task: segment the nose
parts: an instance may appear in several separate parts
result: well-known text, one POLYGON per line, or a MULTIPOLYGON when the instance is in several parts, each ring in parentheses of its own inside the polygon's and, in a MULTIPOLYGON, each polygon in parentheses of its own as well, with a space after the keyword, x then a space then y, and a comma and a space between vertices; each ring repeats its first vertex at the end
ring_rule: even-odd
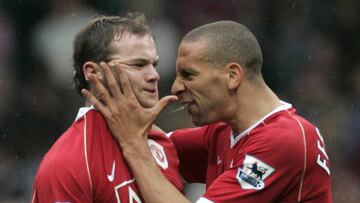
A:
POLYGON ((172 86, 171 91, 173 95, 178 95, 182 93, 185 89, 185 87, 183 83, 181 82, 181 78, 177 77, 176 77, 174 81, 172 86))
POLYGON ((160 80, 160 76, 156 69, 153 65, 149 65, 151 66, 149 67, 146 79, 149 82, 158 81, 160 80))

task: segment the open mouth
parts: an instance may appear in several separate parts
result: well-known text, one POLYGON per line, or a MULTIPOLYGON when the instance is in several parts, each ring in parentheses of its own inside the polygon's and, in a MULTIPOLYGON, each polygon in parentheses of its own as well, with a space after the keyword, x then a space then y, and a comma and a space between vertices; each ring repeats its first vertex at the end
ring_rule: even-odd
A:
POLYGON ((170 112, 173 113, 184 110, 188 105, 189 104, 185 104, 180 107, 170 112))
POLYGON ((185 107, 188 109, 196 103, 193 101, 188 101, 184 102, 186 101, 181 101, 181 103, 185 109, 185 107))

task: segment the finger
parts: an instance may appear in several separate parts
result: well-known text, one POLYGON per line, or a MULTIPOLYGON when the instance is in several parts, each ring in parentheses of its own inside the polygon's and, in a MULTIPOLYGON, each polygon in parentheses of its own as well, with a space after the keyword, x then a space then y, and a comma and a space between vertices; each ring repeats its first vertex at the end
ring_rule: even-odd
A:
POLYGON ((89 82, 91 85, 91 86, 96 94, 96 99, 97 99, 102 102, 106 105, 110 105, 111 100, 111 96, 109 92, 104 85, 100 80, 97 75, 91 74, 89 76, 89 82))
POLYGON ((166 96, 160 99, 160 100, 152 109, 153 112, 156 117, 160 114, 163 109, 169 104, 178 100, 178 97, 174 95, 170 95, 172 96, 166 96))
POLYGON ((95 96, 89 91, 85 89, 82 89, 81 91, 82 95, 86 98, 89 103, 95 106, 95 108, 101 112, 105 117, 106 114, 107 116, 109 112, 108 111, 106 107, 105 109, 105 105, 95 96))
POLYGON ((113 96, 117 99, 119 99, 121 96, 122 95, 121 92, 119 85, 112 70, 110 69, 109 65, 101 61, 100 66, 103 71, 104 75, 104 80, 108 86, 110 92, 112 96, 113 96))
POLYGON ((131 98, 135 97, 134 93, 131 87, 129 79, 127 73, 126 74, 125 69, 120 66, 120 64, 116 64, 117 68, 119 72, 120 85, 121 85, 123 92, 123 93, 126 98, 131 98))

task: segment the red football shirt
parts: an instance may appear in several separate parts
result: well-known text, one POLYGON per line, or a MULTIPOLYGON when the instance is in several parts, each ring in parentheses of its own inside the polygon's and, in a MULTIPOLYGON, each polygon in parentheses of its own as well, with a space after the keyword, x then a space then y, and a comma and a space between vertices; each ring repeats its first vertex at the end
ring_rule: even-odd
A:
MULTIPOLYGON (((134 178, 129 169, 122 155, 122 151, 117 142, 112 136, 101 114, 95 110, 90 108, 81 108, 77 117, 73 124, 56 142, 45 156, 39 168, 35 179, 32 202, 71 203, 79 202, 80 203, 91 202, 96 203, 113 202, 121 203, 138 202, 143 202, 134 178)), ((173 144, 162 132, 152 131, 149 135, 149 145, 152 153, 155 159, 165 176, 181 191, 183 190, 182 180, 178 170, 178 162, 176 151, 173 144)))
POLYGON ((329 164, 329 159, 326 153, 323 140, 317 128, 303 118, 297 115, 295 110, 288 104, 284 103, 284 105, 276 109, 257 122, 239 135, 234 136, 230 127, 224 123, 218 123, 198 128, 175 131, 170 135, 177 149, 180 161, 180 170, 184 178, 189 182, 199 182, 206 183, 206 193, 197 201, 204 203, 217 202, 215 203, 256 202, 332 202, 332 197, 329 164))

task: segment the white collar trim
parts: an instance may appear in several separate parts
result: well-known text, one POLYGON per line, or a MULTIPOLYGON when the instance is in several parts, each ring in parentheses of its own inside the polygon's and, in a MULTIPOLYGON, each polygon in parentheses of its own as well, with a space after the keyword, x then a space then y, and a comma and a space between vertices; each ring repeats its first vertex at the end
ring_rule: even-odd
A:
POLYGON ((292 105, 289 103, 283 101, 279 101, 281 102, 281 104, 280 106, 276 108, 272 111, 256 122, 251 126, 247 129, 238 135, 237 135, 235 139, 234 136, 233 132, 231 132, 230 141, 230 148, 232 148, 238 141, 252 130, 258 126, 260 124, 266 119, 270 116, 280 111, 292 108, 292 105))
POLYGON ((80 108, 76 117, 75 120, 76 121, 78 120, 86 114, 89 110, 94 109, 95 109, 93 105, 89 107, 82 107, 80 108))

